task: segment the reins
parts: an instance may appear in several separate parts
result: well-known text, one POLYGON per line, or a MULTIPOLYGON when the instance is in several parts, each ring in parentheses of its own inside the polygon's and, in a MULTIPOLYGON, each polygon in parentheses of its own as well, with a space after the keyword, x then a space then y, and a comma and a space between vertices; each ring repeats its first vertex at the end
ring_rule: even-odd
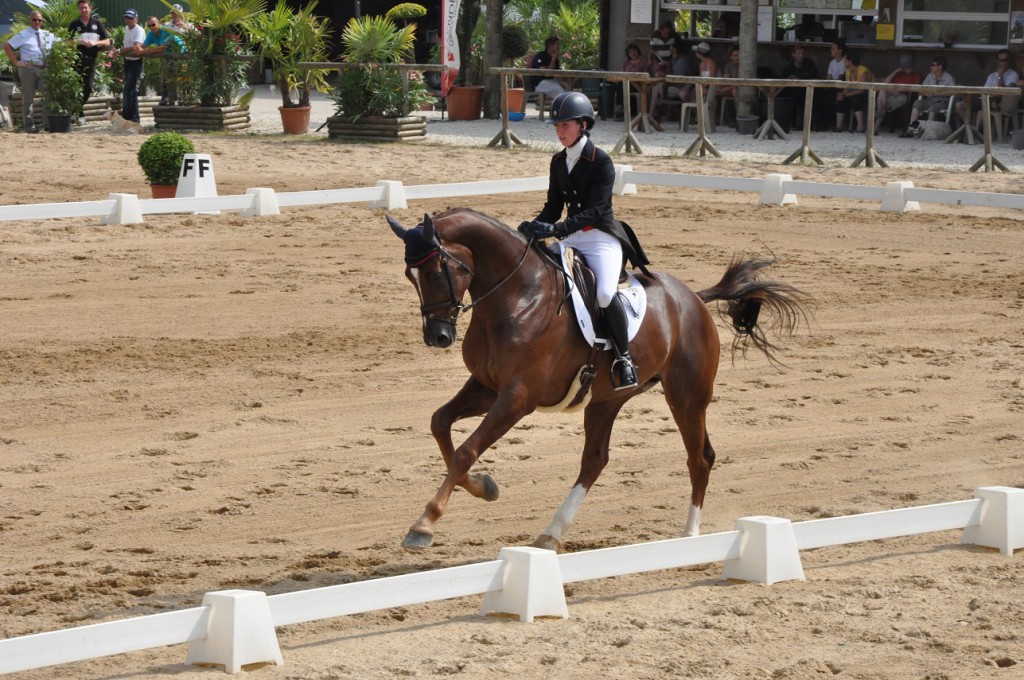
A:
MULTIPOLYGON (((454 326, 460 314, 472 309, 510 280, 523 264, 535 239, 531 238, 518 262, 512 270, 490 289, 467 305, 463 304, 458 298, 455 289, 454 283, 448 263, 449 258, 475 278, 475 271, 465 263, 445 249, 440 243, 439 238, 435 243, 435 250, 433 254, 440 255, 441 259, 442 271, 444 272, 450 295, 449 300, 427 305, 421 305, 421 313, 425 314, 432 319, 436 319, 454 326), (428 314, 428 310, 443 306, 447 306, 454 309, 454 313, 447 318, 443 319, 432 313, 428 314)), ((429 255, 424 260, 429 259, 429 255)))

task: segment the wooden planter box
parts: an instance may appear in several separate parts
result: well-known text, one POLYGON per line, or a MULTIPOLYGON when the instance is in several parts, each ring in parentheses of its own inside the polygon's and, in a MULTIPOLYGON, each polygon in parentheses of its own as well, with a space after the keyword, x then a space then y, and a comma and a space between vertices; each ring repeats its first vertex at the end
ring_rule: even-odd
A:
MULTIPOLYGON (((120 99, 112 97, 91 97, 85 106, 84 113, 87 122, 97 122, 107 120, 107 110, 114 110, 120 113, 121 109, 120 99)), ((153 109, 159 102, 159 96, 148 96, 138 98, 140 118, 153 117, 153 109)), ((20 92, 11 95, 9 106, 9 110, 13 121, 19 126, 22 121, 22 96, 20 92)), ((42 110, 42 100, 38 93, 33 103, 34 117, 37 123, 41 122, 42 110)))
POLYGON ((226 130, 241 130, 248 129, 250 125, 249 106, 208 107, 192 106, 158 106, 153 107, 155 126, 158 130, 198 130, 203 131, 226 130))
POLYGON ((361 118, 356 122, 347 119, 335 116, 328 119, 328 133, 330 138, 370 141, 414 141, 424 139, 426 135, 426 118, 422 116, 411 116, 399 118, 391 118, 371 116, 361 118))

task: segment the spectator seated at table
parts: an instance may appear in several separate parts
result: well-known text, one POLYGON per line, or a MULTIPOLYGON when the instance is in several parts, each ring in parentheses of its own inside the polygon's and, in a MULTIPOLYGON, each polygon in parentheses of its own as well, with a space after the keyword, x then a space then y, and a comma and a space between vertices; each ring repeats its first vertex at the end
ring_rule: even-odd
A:
MULTIPOLYGON (((718 75, 724 78, 739 78, 740 49, 738 45, 733 44, 729 46, 729 58, 718 75)), ((729 98, 736 98, 736 86, 728 85, 710 88, 708 97, 709 105, 709 111, 713 114, 717 109, 717 102, 729 98)))
MULTIPOLYGON (((542 69, 559 70, 560 41, 557 36, 550 36, 545 41, 545 49, 534 54, 529 63, 529 69, 542 69)), ((530 82, 532 90, 543 94, 551 99, 567 90, 556 77, 530 76, 530 82)))
MULTIPOLYGON (((677 100, 684 102, 692 101, 692 86, 688 84, 673 84, 659 83, 652 91, 651 99, 649 103, 649 113, 651 117, 660 122, 662 116, 661 103, 666 100, 672 101, 677 100)), ((669 69, 664 75, 691 76, 696 75, 696 70, 691 58, 686 49, 685 43, 681 38, 677 38, 670 46, 671 58, 669 62, 669 69)))
MULTIPOLYGON (((880 129, 884 119, 888 114, 890 121, 890 132, 894 129, 894 121, 899 120, 897 127, 905 128, 910 114, 909 110, 912 97, 910 91, 890 91, 882 90, 877 93, 876 106, 876 134, 880 129), (901 116, 902 111, 907 112, 901 116)), ((899 60, 899 67, 889 74, 883 82, 893 84, 920 85, 924 78, 922 74, 913 70, 913 57, 909 54, 902 54, 899 60)))
MULTIPOLYGON (((815 93, 814 107, 816 129, 823 131, 829 131, 835 128, 835 118, 837 110, 837 96, 840 90, 828 88, 818 88, 815 93)), ((830 48, 831 60, 826 69, 825 75, 828 80, 845 80, 846 69, 845 60, 847 52, 845 41, 841 39, 836 39, 831 42, 830 48)))
MULTIPOLYGON (((1002 49, 997 54, 997 67, 995 71, 988 75, 983 87, 1009 87, 1017 85, 1020 79, 1018 74, 1010 65, 1010 52, 1006 49, 1002 49)), ((1011 112, 1016 111, 1020 98, 1020 94, 1005 97, 990 96, 990 111, 997 113, 1004 110, 1011 112)), ((981 96, 973 96, 970 101, 971 111, 976 113, 975 118, 975 127, 981 131, 984 121, 984 114, 981 96)), ((966 110, 968 105, 964 100, 956 100, 956 111, 962 120, 967 121, 969 117, 966 110)))
MULTIPOLYGON (((792 58, 781 71, 781 78, 796 80, 816 80, 820 77, 816 64, 806 57, 806 50, 804 45, 797 43, 792 50, 792 58)), ((793 99, 794 124, 797 127, 802 127, 805 106, 806 88, 802 87, 790 87, 785 89, 780 93, 780 97, 793 99)))
MULTIPOLYGON (((650 75, 652 67, 648 59, 642 55, 640 48, 634 43, 629 43, 626 48, 626 56, 621 69, 624 72, 644 74, 650 75)), ((615 89, 615 116, 617 120, 621 120, 623 103, 622 87, 620 83, 615 89)), ((634 85, 631 85, 631 92, 638 92, 638 88, 634 85)), ((640 112, 633 109, 634 115, 640 112)))
MULTIPOLYGON (((923 113, 940 113, 948 107, 949 95, 934 95, 936 96, 921 97, 913 103, 908 127, 900 136, 906 138, 920 136, 923 132, 923 128, 918 120, 923 113)), ((956 86, 955 78, 946 71, 947 62, 945 56, 939 55, 932 60, 930 68, 931 72, 925 77, 922 83, 923 86, 956 86)))
POLYGON ((674 22, 669 18, 661 22, 658 29, 650 40, 650 48, 648 59, 655 75, 665 75, 670 71, 671 53, 671 46, 680 37, 675 28, 674 22))
MULTIPOLYGON (((849 131, 861 133, 865 132, 865 114, 867 109, 868 93, 866 89, 841 89, 836 96, 837 105, 836 120, 836 127, 833 132, 847 131, 845 115, 852 112, 855 123, 855 128, 849 131)), ((875 81, 874 74, 867 67, 860 64, 860 55, 856 52, 848 52, 845 59, 846 67, 846 73, 845 78, 847 82, 871 82, 875 81)))

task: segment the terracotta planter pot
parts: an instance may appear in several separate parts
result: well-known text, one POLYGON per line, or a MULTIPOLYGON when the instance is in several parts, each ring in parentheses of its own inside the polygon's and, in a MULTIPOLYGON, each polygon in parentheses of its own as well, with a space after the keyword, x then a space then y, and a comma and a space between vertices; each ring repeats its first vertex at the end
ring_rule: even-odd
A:
POLYGON ((475 120, 481 118, 481 111, 483 91, 483 86, 461 86, 451 88, 447 95, 447 107, 450 120, 475 120))
POLYGON ((308 132, 310 118, 311 106, 299 107, 286 107, 280 106, 279 109, 285 134, 304 134, 308 132))
POLYGON ((176 185, 157 185, 151 185, 152 197, 155 199, 172 198, 176 198, 176 185))
POLYGON ((507 93, 508 110, 510 113, 521 112, 525 109, 524 108, 525 89, 521 88, 508 88, 507 93))

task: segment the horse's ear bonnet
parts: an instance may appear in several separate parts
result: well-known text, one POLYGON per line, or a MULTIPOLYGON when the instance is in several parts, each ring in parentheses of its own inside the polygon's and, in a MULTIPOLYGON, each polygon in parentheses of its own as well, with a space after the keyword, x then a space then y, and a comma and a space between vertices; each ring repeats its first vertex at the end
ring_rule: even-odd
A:
POLYGON ((404 236, 405 248, 405 261, 408 267, 417 267, 439 252, 437 243, 424 238, 422 225, 407 230, 404 236))

